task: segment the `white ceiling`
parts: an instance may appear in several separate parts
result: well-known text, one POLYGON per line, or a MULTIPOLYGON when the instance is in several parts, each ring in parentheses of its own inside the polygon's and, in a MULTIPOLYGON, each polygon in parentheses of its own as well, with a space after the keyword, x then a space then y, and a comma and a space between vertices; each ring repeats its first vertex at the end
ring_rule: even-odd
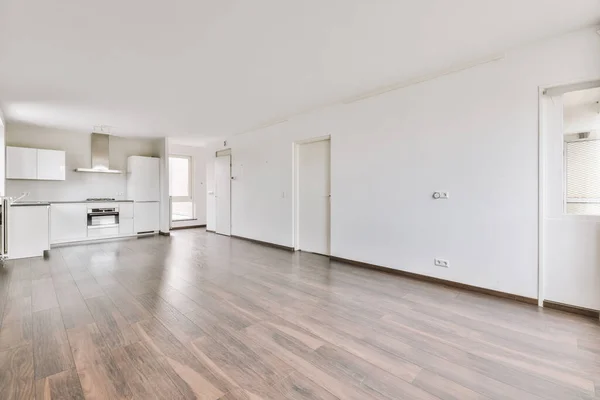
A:
POLYGON ((111 125, 115 134, 128 135, 192 137, 197 141, 241 132, 307 109, 361 93, 379 86, 406 80, 504 50, 520 44, 600 22, 600 2, 596 0, 261 0, 101 0, 1 0, 0 5, 0 104, 9 120, 88 131, 95 125, 111 125))

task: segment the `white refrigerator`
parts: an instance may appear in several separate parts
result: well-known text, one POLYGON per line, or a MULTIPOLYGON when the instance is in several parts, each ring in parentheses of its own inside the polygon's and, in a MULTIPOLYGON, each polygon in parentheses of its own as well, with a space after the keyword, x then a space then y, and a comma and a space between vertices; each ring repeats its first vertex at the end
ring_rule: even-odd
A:
POLYGON ((127 198, 134 201, 134 233, 154 232, 159 231, 160 197, 160 159, 155 157, 129 156, 127 166, 127 198))

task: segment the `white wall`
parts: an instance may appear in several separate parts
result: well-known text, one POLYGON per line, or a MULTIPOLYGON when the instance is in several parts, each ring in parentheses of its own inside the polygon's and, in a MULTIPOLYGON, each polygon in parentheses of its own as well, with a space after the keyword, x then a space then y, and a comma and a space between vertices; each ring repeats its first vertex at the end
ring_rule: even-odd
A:
POLYGON ((171 217, 170 213, 169 194, 169 164, 168 160, 169 138, 164 138, 159 141, 160 172, 160 232, 167 234, 170 230, 171 217))
POLYGON ((215 174, 214 161, 214 153, 210 154, 207 150, 206 155, 207 162, 206 163, 206 188, 207 192, 206 203, 206 229, 210 231, 216 231, 216 200, 214 195, 215 189, 215 179, 214 172, 215 174))
MULTIPOLYGON (((538 267, 538 86, 597 78, 600 73, 600 38, 592 28, 508 53, 505 59, 356 103, 336 106, 255 132, 230 138, 234 180, 232 184, 232 234, 288 246, 293 246, 293 169, 292 150, 294 141, 331 134, 332 185, 331 250, 333 255, 530 297, 537 297, 538 267), (450 191, 450 199, 433 201, 430 194, 437 190, 450 191), (433 257, 448 258, 451 267, 446 269, 433 266, 433 257)), ((209 147, 208 155, 219 149, 221 142, 209 147)), ((209 202, 209 228, 214 210, 209 202)))
POLYGON ((80 200, 90 197, 111 197, 121 199, 125 199, 126 182, 127 157, 131 155, 152 156, 159 156, 158 145, 161 140, 151 139, 125 138, 111 135, 110 142, 110 168, 124 170, 124 174, 112 174, 78 173, 73 170, 78 167, 91 167, 91 135, 87 132, 75 132, 23 124, 9 123, 6 128, 6 145, 61 150, 66 151, 66 181, 48 181, 6 180, 6 191, 8 196, 17 196, 24 192, 30 192, 29 200, 59 201, 64 200, 80 200))
POLYGON ((6 172, 5 163, 5 121, 2 109, 0 109, 0 196, 5 196, 5 170, 6 172))
POLYGON ((192 160, 193 189, 194 211, 195 219, 191 221, 178 221, 172 222, 172 227, 178 227, 202 225, 206 225, 207 221, 206 216, 206 202, 207 198, 206 183, 206 149, 202 147, 188 146, 169 143, 169 155, 189 156, 192 160))

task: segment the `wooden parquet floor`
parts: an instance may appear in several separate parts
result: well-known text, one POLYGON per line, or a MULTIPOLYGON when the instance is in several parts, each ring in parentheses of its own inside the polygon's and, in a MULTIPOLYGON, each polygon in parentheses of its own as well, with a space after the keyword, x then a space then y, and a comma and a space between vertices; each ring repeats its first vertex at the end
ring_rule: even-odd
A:
POLYGON ((596 320, 351 266, 308 253, 293 253, 197 230, 174 231, 171 237, 156 237, 58 248, 51 251, 48 259, 31 259, 8 262, 0 272, 0 399, 287 399, 291 400, 372 399, 600 399, 600 324, 596 320))

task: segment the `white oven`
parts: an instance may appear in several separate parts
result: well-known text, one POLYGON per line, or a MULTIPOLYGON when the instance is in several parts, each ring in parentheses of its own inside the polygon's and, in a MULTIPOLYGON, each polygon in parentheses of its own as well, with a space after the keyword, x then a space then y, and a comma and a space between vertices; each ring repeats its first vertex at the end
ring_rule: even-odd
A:
POLYGON ((89 205, 87 209, 87 223, 88 237, 108 236, 117 235, 119 234, 119 204, 110 205, 102 204, 97 205, 89 205))

